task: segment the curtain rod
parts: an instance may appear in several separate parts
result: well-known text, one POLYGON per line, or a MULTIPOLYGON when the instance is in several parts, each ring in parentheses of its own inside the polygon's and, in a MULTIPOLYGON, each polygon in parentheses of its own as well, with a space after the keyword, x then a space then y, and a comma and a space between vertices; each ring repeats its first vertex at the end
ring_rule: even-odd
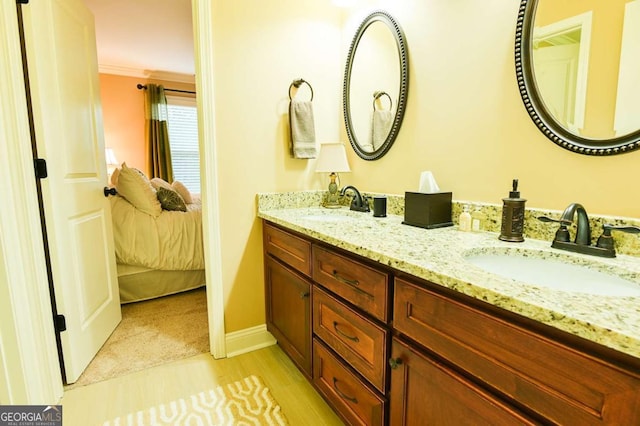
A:
MULTIPOLYGON (((164 90, 166 91, 175 92, 192 94, 196 94, 196 92, 192 91, 182 90, 166 88, 164 90)), ((147 89, 147 86, 142 84, 138 83, 136 87, 140 90, 147 89)))

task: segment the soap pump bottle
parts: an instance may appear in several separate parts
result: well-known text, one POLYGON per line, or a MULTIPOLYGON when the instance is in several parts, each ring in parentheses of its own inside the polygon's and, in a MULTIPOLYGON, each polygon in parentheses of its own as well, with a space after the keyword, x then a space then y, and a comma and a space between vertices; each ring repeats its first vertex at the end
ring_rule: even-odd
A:
POLYGON ((482 231, 483 227, 483 214, 480 206, 476 206, 475 209, 471 215, 471 230, 475 232, 479 232, 482 231))
POLYGON ((471 215, 469 212, 469 207, 468 205, 464 205, 463 210, 459 216, 459 230, 464 231, 466 232, 471 230, 471 215))
POLYGON ((509 197, 503 199, 502 221, 499 239, 503 241, 516 242, 523 242, 524 240, 523 234, 525 206, 526 199, 520 198, 520 191, 518 191, 518 179, 513 179, 512 186, 512 191, 509 192, 509 197))

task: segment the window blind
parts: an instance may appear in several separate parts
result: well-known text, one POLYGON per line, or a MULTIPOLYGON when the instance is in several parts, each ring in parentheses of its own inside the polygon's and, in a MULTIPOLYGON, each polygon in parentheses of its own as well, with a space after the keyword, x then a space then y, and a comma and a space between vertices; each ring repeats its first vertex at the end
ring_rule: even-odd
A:
POLYGON ((195 99, 179 97, 167 96, 168 118, 168 127, 174 177, 174 180, 180 181, 188 188, 191 193, 201 193, 200 180, 200 168, 198 134, 197 112, 195 99))

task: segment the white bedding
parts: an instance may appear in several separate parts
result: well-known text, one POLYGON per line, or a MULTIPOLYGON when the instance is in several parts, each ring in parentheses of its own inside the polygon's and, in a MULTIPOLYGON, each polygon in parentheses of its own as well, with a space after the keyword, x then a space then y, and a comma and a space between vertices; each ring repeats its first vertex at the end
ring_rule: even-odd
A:
POLYGON ((111 201, 114 238, 117 263, 144 267, 159 270, 199 270, 204 268, 201 204, 200 199, 194 199, 194 204, 187 204, 187 212, 171 211, 163 210, 159 217, 154 217, 137 209, 125 199, 119 196, 110 197, 111 201))

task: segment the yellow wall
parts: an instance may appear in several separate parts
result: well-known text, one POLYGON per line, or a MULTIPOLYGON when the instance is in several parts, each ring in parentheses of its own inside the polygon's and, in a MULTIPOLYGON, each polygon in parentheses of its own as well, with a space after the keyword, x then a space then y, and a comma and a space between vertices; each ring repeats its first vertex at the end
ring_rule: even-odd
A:
POLYGON ((579 155, 557 147, 539 132, 524 110, 515 79, 513 52, 515 28, 519 2, 499 0, 476 1, 422 0, 358 2, 358 7, 341 12, 328 2, 288 0, 275 4, 246 0, 231 3, 217 0, 214 12, 214 30, 216 73, 216 120, 222 206, 221 217, 227 332, 264 323, 261 228, 255 214, 255 192, 325 188, 326 176, 314 176, 312 161, 290 160, 286 148, 287 87, 292 79, 302 77, 314 84, 317 138, 321 141, 346 138, 341 118, 341 84, 344 62, 353 33, 363 17, 379 6, 393 14, 405 31, 410 53, 410 81, 408 105, 403 127, 392 150, 380 161, 365 162, 348 149, 352 173, 343 175, 343 184, 355 184, 360 190, 401 194, 408 190, 416 190, 420 171, 433 170, 441 189, 453 191, 455 199, 499 203, 509 190, 512 177, 519 178, 528 206, 561 210, 573 201, 582 202, 590 213, 640 217, 636 185, 640 177, 640 152, 603 158, 579 155))
POLYGON ((348 46, 361 19, 377 7, 389 11, 404 28, 410 52, 410 89, 405 120, 394 147, 382 160, 369 162, 360 159, 348 148, 352 173, 342 175, 343 184, 353 184, 362 190, 398 194, 417 189, 420 170, 432 170, 442 190, 453 191, 455 199, 499 203, 509 190, 512 178, 519 178, 523 197, 528 198, 528 206, 561 210, 573 201, 584 203, 589 213, 640 217, 637 183, 640 179, 640 152, 604 158, 577 155, 556 146, 540 133, 525 111, 516 84, 513 54, 515 26, 519 2, 500 0, 445 0, 359 1, 357 7, 342 11, 326 0, 282 0, 276 3, 253 0, 215 1, 213 13, 215 76, 216 132, 221 208, 222 246, 227 333, 264 323, 263 269, 261 226, 256 216, 255 193, 260 192, 325 188, 328 177, 313 173, 313 162, 288 158, 287 90, 292 80, 301 77, 309 81, 315 89, 314 108, 318 141, 347 141, 342 123, 341 86, 348 46))
POLYGON ((494 0, 479 2, 472 1, 417 0, 398 2, 387 2, 386 9, 392 13, 404 28, 410 51, 410 81, 409 98, 405 120, 397 141, 387 156, 378 161, 368 162, 352 159, 351 183, 364 190, 397 193, 417 189, 419 171, 432 170, 441 188, 453 191, 455 199, 498 203, 507 195, 512 177, 519 178, 523 197, 528 199, 527 206, 562 210, 572 201, 582 202, 590 213, 640 217, 637 183, 640 177, 640 152, 608 157, 591 157, 572 153, 553 144, 534 125, 523 106, 516 83, 513 54, 515 27, 519 3, 494 0))
POLYGON ((223 279, 225 288, 226 331, 231 332, 265 323, 263 279, 262 239, 260 222, 256 217, 256 193, 266 191, 299 190, 321 187, 324 180, 313 171, 313 161, 293 159, 288 155, 288 89, 294 79, 305 78, 314 88, 314 110, 317 140, 322 141, 336 141, 340 133, 341 111, 342 54, 340 50, 341 36, 341 11, 328 1, 306 0, 284 0, 276 2, 249 0, 227 1, 219 0, 214 3, 212 27, 214 31, 216 134, 221 210, 223 279))

